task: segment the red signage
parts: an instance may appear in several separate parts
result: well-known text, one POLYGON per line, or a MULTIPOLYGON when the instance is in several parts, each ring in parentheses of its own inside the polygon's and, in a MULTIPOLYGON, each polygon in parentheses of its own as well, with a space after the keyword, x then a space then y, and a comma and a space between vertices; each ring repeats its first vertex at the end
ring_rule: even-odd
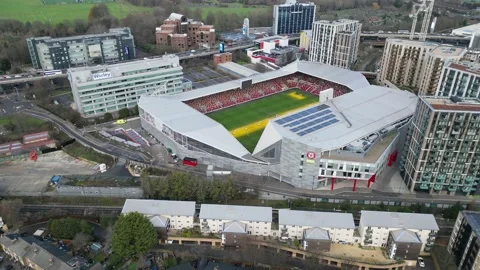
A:
POLYGON ((316 155, 314 152, 307 152, 306 157, 309 159, 315 159, 316 155))

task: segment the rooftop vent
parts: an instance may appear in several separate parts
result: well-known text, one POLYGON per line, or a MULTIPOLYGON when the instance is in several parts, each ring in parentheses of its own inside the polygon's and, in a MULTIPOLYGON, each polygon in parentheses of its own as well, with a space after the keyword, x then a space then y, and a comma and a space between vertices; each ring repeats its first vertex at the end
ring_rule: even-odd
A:
POLYGON ((462 99, 459 97, 455 96, 451 96, 450 99, 453 103, 457 103, 462 102, 462 99))

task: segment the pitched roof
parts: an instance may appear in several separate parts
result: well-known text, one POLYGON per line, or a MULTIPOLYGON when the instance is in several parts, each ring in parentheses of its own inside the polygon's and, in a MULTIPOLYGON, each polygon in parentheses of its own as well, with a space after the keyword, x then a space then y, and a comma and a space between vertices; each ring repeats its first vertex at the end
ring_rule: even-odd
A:
POLYGON ((151 216, 156 215, 181 216, 193 216, 195 212, 195 202, 191 201, 177 201, 155 200, 129 199, 127 199, 124 205, 122 210, 122 214, 133 212, 138 212, 142 214, 151 216))
POLYGON ((167 227, 168 223, 168 218, 167 218, 163 216, 156 215, 149 218, 149 219, 152 224, 154 228, 163 228, 167 227))
POLYGON ((409 229, 430 230, 439 230, 437 223, 433 215, 431 214, 408 213, 394 212, 370 211, 362 210, 361 213, 360 224, 364 226, 378 227, 397 228, 409 229))
POLYGON ((247 224, 241 222, 235 221, 231 221, 233 222, 227 222, 223 224, 223 227, 222 232, 235 233, 247 233, 247 224))
POLYGON ((285 209, 279 209, 279 225, 309 226, 313 227, 326 228, 339 228, 354 229, 355 225, 353 215, 349 213, 323 212, 305 211, 301 211, 285 209))
POLYGON ((216 219, 223 220, 246 221, 272 222, 272 208, 270 207, 244 206, 228 205, 201 204, 200 213, 200 219, 216 219))
POLYGON ((329 240, 331 239, 328 231, 320 228, 312 228, 304 230, 304 236, 303 234, 304 239, 319 240, 329 240))
POLYGON ((392 236, 395 242, 414 243, 419 243, 421 244, 422 242, 419 237, 415 232, 404 229, 399 230, 391 231, 392 236))

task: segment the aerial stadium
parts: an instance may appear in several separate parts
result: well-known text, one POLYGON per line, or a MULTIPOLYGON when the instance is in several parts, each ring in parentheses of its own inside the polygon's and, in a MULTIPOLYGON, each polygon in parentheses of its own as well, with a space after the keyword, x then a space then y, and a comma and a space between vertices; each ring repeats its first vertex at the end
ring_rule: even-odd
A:
POLYGON ((281 69, 170 96, 142 96, 139 102, 139 108, 142 127, 181 158, 196 159, 199 164, 213 165, 224 170, 235 171, 257 175, 267 175, 297 187, 309 189, 326 189, 370 187, 386 168, 395 162, 400 138, 416 107, 417 97, 411 92, 371 85, 361 73, 313 62, 297 61, 281 69))

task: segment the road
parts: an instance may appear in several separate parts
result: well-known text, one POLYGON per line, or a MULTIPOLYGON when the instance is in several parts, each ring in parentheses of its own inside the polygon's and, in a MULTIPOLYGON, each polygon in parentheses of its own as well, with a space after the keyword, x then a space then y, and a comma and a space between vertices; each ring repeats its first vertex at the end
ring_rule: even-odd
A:
POLYGON ((27 115, 44 120, 52 122, 57 125, 60 129, 72 138, 75 138, 77 142, 78 142, 85 146, 90 147, 99 151, 113 156, 120 157, 130 160, 147 163, 151 163, 151 158, 145 154, 136 150, 132 150, 128 148, 120 147, 107 142, 103 142, 91 136, 87 133, 80 130, 70 123, 46 111, 37 107, 32 107, 31 109, 27 109, 22 112, 27 115))

